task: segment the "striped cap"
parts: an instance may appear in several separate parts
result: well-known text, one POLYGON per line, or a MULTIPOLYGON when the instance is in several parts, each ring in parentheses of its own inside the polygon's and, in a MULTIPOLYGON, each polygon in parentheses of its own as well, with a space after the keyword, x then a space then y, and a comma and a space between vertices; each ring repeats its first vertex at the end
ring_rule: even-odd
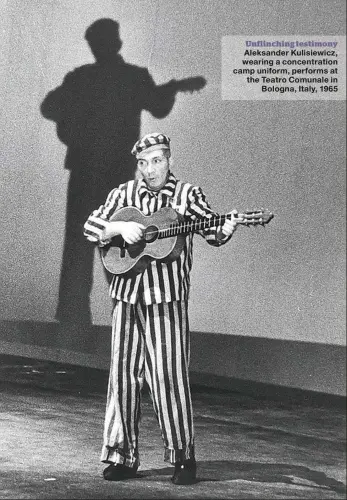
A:
POLYGON ((160 149, 170 149, 170 138, 164 134, 160 133, 151 133, 146 135, 136 142, 131 152, 131 153, 137 157, 142 153, 146 153, 153 150, 160 149))

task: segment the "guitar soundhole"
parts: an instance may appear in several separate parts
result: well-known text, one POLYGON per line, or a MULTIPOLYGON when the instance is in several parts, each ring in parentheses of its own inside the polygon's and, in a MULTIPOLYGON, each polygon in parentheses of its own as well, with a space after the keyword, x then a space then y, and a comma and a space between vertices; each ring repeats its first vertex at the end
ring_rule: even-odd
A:
POLYGON ((154 241, 158 238, 158 227, 157 227, 153 225, 147 227, 144 232, 144 238, 146 242, 146 243, 150 243, 154 241))

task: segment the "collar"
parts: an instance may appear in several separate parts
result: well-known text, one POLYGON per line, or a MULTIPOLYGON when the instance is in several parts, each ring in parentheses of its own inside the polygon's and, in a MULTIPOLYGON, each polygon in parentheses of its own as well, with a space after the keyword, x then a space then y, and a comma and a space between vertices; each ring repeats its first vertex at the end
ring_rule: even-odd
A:
POLYGON ((165 185, 158 191, 156 191, 150 190, 147 186, 146 182, 142 179, 139 181, 139 195, 146 194, 152 195, 152 196, 160 193, 165 195, 169 197, 173 197, 175 192, 177 181, 176 177, 170 172, 169 171, 169 175, 165 185))

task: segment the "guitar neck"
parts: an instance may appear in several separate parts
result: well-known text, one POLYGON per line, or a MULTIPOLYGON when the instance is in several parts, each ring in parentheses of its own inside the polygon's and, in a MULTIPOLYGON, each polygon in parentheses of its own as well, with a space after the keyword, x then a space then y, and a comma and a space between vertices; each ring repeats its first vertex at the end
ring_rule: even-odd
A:
MULTIPOLYGON (((223 226, 226 220, 232 218, 233 214, 220 215, 216 214, 209 217, 181 222, 171 224, 168 228, 160 229, 158 232, 158 238, 164 238, 192 232, 196 232, 213 227, 223 226)), ((247 211, 243 213, 234 214, 234 216, 238 218, 237 224, 247 226, 266 225, 275 215, 268 210, 263 210, 247 211)))
POLYGON ((217 215, 209 218, 198 219, 191 221, 187 221, 175 224, 171 224, 169 228, 161 229, 160 228, 158 238, 164 238, 174 236, 182 234, 187 234, 192 232, 196 232, 213 227, 220 226, 224 224, 227 218, 231 219, 231 215, 217 215))

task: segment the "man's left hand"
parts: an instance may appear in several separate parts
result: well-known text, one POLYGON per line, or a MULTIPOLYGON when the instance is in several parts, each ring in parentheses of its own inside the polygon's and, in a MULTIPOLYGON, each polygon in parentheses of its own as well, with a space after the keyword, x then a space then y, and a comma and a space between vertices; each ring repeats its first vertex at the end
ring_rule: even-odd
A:
POLYGON ((231 215, 231 219, 227 218, 223 226, 222 227, 222 233, 226 236, 231 236, 235 231, 237 227, 239 222, 242 222, 243 218, 237 217, 238 213, 237 210, 233 210, 227 215, 231 215))

